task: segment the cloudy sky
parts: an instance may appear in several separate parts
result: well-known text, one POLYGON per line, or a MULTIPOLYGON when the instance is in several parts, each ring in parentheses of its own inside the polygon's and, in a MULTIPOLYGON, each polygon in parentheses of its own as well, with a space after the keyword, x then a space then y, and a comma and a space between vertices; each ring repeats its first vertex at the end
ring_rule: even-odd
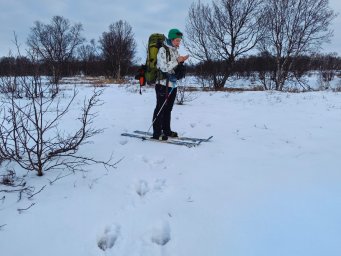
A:
MULTIPOLYGON (((87 40, 94 39, 97 41, 103 32, 108 30, 109 25, 121 19, 126 21, 132 26, 138 46, 138 55, 143 58, 145 57, 144 50, 148 35, 154 32, 159 32, 167 34, 169 29, 175 27, 184 30, 187 13, 189 7, 192 2, 197 0, 143 0, 141 1, 133 0, 29 0, 0 0, 1 11, 0 20, 0 56, 8 56, 10 49, 15 49, 13 42, 14 37, 13 32, 17 34, 19 42, 24 50, 27 36, 35 21, 40 21, 46 24, 50 23, 52 16, 59 15, 69 19, 72 23, 82 23, 84 28, 83 35, 87 40)), ((337 52, 341 57, 341 30, 337 29, 341 27, 341 14, 334 20, 333 26, 334 32, 334 36, 331 44, 324 45, 325 52, 337 52)), ((329 0, 331 8, 337 13, 341 13, 341 1, 339 0, 329 0)), ((202 0, 202 2, 210 2, 210 0, 202 0)), ((182 49, 179 51, 186 51, 182 49)))

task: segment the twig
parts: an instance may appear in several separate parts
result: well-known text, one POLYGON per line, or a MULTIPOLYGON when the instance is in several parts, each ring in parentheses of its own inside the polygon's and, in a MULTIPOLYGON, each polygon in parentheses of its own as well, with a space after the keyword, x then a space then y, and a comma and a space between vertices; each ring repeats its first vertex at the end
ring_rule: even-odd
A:
POLYGON ((31 205, 26 208, 19 208, 17 209, 20 215, 23 211, 25 211, 29 209, 36 204, 34 203, 31 204, 31 205))
POLYGON ((6 190, 0 190, 0 192, 10 193, 15 192, 23 192, 21 191, 29 189, 27 188, 22 188, 24 189, 20 189, 6 190))
POLYGON ((22 199, 22 195, 24 192, 28 195, 32 195, 30 194, 34 191, 34 187, 25 187, 27 188, 23 188, 19 193, 19 197, 18 201, 20 201, 22 199))
POLYGON ((35 193, 28 197, 28 199, 30 199, 34 196, 42 191, 46 186, 45 184, 39 191, 35 193))
POLYGON ((63 176, 60 176, 61 174, 62 173, 58 174, 58 176, 53 180, 52 181, 48 179, 50 183, 50 185, 51 185, 58 180, 68 176, 74 173, 70 173, 63 176))
MULTIPOLYGON (((8 193, 19 192, 19 196, 18 200, 19 202, 22 198, 22 194, 25 193, 28 195, 32 195, 31 194, 33 191, 33 187, 28 187, 20 189, 6 190, 0 190, 0 192, 8 193)), ((4 200, 4 198, 0 199, 3 200, 4 200)))
POLYGON ((0 225, 0 231, 1 231, 3 227, 7 226, 7 224, 2 224, 4 225, 0 225))

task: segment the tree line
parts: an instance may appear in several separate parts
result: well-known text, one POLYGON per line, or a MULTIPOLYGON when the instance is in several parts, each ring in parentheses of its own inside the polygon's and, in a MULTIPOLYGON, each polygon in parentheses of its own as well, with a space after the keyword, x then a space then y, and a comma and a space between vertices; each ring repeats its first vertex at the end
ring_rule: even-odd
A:
MULTIPOLYGON (((299 56, 292 60, 295 64, 292 68, 292 71, 299 75, 303 75, 310 71, 341 70, 341 57, 338 57, 336 53, 328 53, 324 54, 316 54, 299 56)), ((7 76, 11 75, 26 76, 33 75, 38 68, 42 75, 49 75, 49 69, 47 63, 43 62, 38 63, 33 61, 27 57, 23 56, 13 57, 4 57, 0 58, 0 76, 7 76)), ((256 55, 247 55, 235 61, 232 75, 236 75, 240 77, 249 77, 256 72, 270 72, 275 70, 275 58, 267 52, 263 52, 256 55)), ((106 70, 106 61, 99 56, 93 56, 92 58, 82 59, 74 59, 66 61, 61 70, 62 76, 72 76, 82 74, 92 76, 110 76, 110 71, 106 70)), ((202 62, 195 64, 189 64, 187 67, 187 73, 196 76, 207 76, 215 70, 222 69, 223 65, 220 61, 214 61, 210 62, 202 62)), ((138 68, 138 64, 133 64, 127 65, 123 65, 123 71, 121 66, 120 72, 113 77, 133 76, 138 68)))
POLYGON ((110 25, 108 31, 102 33, 97 43, 93 38, 88 44, 82 35, 83 27, 81 23, 71 24, 69 20, 61 16, 54 16, 49 24, 43 24, 42 22, 36 21, 30 32, 26 42, 27 47, 25 56, 21 51, 16 42, 17 50, 16 56, 1 57, 0 62, 0 76, 33 75, 38 71, 40 75, 48 75, 51 79, 51 83, 58 84, 62 76, 68 76, 82 73, 88 75, 103 75, 120 79, 121 77, 126 75, 133 64, 136 53, 136 44, 131 26, 125 21, 120 20, 110 25))
MULTIPOLYGON (((236 74, 247 76, 256 72, 265 89, 283 90, 287 82, 293 80, 299 81, 306 71, 318 69, 340 69, 340 59, 334 54, 319 55, 322 44, 329 41, 332 37, 330 25, 336 15, 330 8, 327 0, 285 0, 281 1, 273 0, 217 0, 204 5, 201 1, 192 3, 189 9, 186 21, 184 44, 192 59, 197 63, 187 69, 193 74, 209 81, 212 87, 218 89, 223 87, 229 77, 236 74)), ((133 75, 136 69, 136 43, 133 29, 127 21, 120 20, 110 25, 107 31, 103 32, 97 41, 93 39, 87 43, 82 35, 82 23, 71 24, 69 20, 61 16, 54 16, 48 25, 37 21, 31 29, 26 43, 27 47, 25 57, 20 54, 15 57, 4 57, 0 59, 0 76, 21 75, 29 75, 38 71, 51 77, 51 82, 57 84, 62 76, 69 76, 77 74, 94 75, 103 75, 119 79, 128 75, 133 75)))

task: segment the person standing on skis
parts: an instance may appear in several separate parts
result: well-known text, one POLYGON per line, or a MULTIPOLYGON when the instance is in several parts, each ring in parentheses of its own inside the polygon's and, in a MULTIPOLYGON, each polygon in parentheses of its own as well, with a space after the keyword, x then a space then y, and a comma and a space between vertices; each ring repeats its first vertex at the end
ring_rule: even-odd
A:
POLYGON ((177 29, 169 29, 168 38, 164 41, 163 46, 159 50, 157 56, 157 69, 165 75, 166 79, 159 81, 155 84, 156 98, 156 106, 153 115, 153 139, 162 140, 166 140, 170 137, 178 137, 177 132, 171 130, 171 114, 176 96, 177 90, 177 78, 175 70, 178 66, 183 64, 188 58, 190 56, 180 56, 178 51, 183 35, 184 34, 177 29))

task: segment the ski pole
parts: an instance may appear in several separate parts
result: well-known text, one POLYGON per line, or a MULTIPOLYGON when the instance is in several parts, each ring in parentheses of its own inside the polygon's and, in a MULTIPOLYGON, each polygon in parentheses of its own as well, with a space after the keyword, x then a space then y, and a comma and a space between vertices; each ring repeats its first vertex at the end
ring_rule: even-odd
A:
MULTIPOLYGON (((161 112, 166 103, 174 88, 173 86, 170 92, 169 92, 163 104, 157 114, 151 125, 148 130, 147 132, 148 134, 150 130, 153 125, 161 112)), ((165 89, 168 90, 168 88, 165 89)))

